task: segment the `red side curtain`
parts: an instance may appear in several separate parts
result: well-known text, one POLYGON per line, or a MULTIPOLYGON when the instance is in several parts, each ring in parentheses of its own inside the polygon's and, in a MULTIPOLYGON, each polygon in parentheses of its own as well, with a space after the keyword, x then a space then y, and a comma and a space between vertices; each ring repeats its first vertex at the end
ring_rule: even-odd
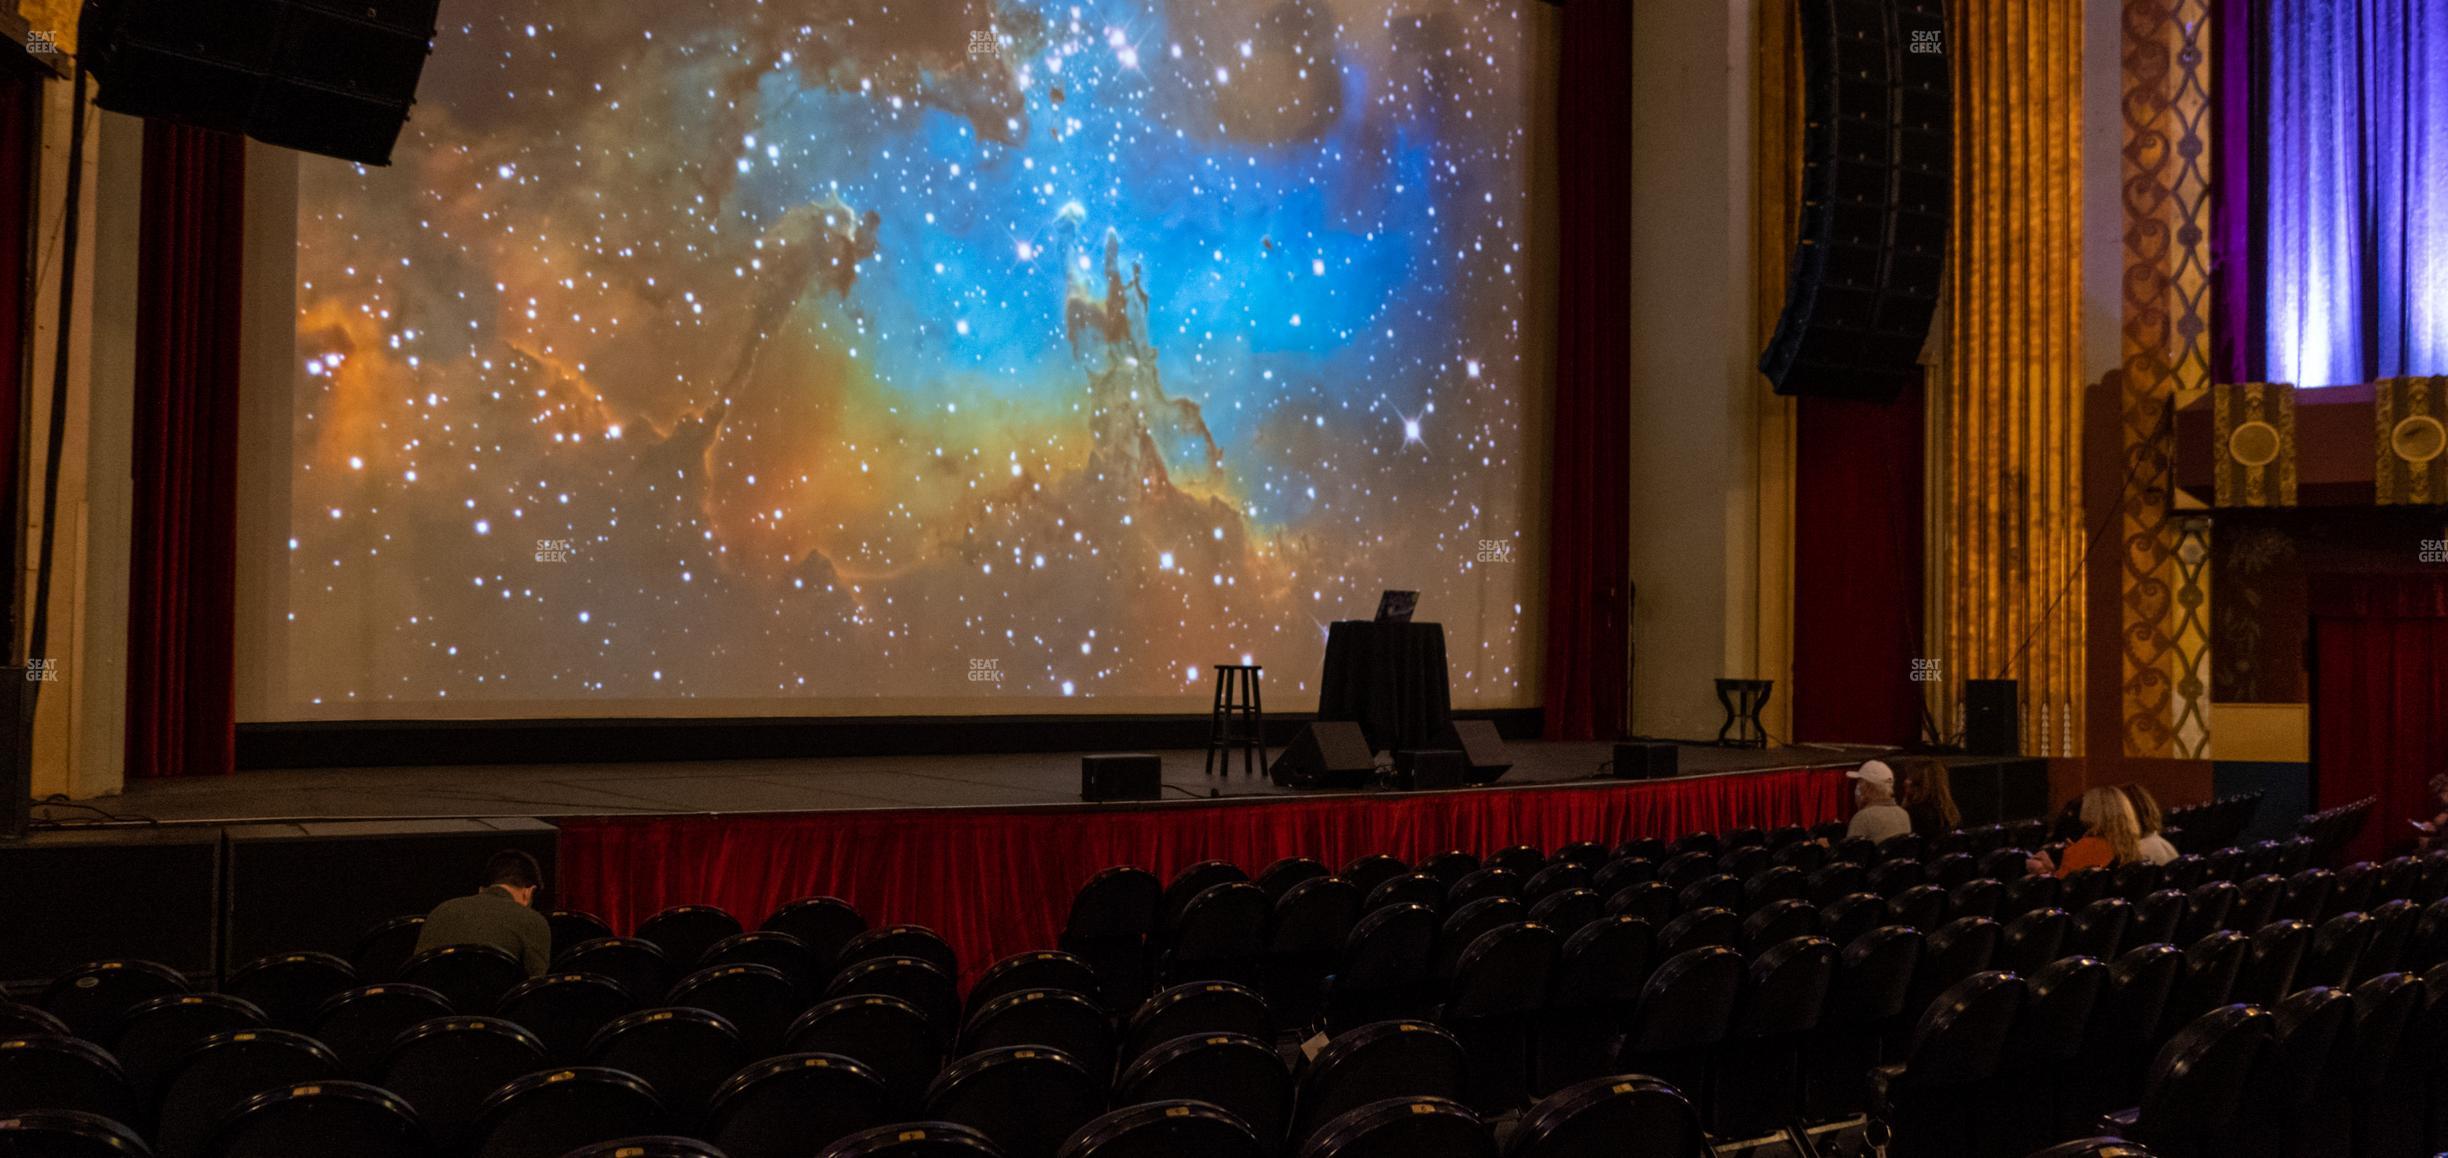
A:
POLYGON ((2437 810, 2426 787, 2429 777, 2448 771, 2448 576, 2423 574, 2396 576, 2315 577, 2311 584, 2313 740, 2315 801, 2323 809, 2372 795, 2380 800, 2375 816, 2347 847, 2348 860, 2376 857, 2411 842, 2407 820, 2426 819, 2437 810))
POLYGON ((588 818, 563 822, 559 835, 560 895, 565 906, 598 914, 622 932, 661 909, 684 903, 714 903, 753 925, 786 901, 814 894, 847 899, 874 923, 917 923, 942 933, 960 953, 965 983, 1003 956, 1054 945, 1075 890, 1097 871, 1116 864, 1143 867, 1166 879, 1199 860, 1226 859, 1254 874, 1284 856, 1307 855, 1337 867, 1366 854, 1386 852, 1412 860, 1450 848, 1489 850, 1527 842, 1548 849, 1579 839, 1621 840, 1747 825, 1813 824, 1846 815, 1849 782, 1837 770, 1794 770, 1644 783, 1164 806, 1107 810, 885 810, 728 817, 588 818))
MULTIPOLYGON (((1920 651, 1922 586, 1922 395, 1916 387, 1889 404, 1809 397, 1797 401, 1794 534, 1792 739, 1802 741, 1902 744, 1917 739, 1921 723, 1921 686, 1912 682, 1912 660, 1920 651)), ((1952 682, 1986 673, 1950 672, 1937 674, 1952 682)))
POLYGON ((1629 431, 1630 191, 1632 15, 1628 0, 1578 0, 1564 8, 1558 113, 1559 256, 1555 379, 1550 454, 1548 593, 1545 610, 1544 727, 1549 739, 1614 738, 1625 730, 1629 586, 1629 466, 1625 451, 1629 431))
POLYGON ((232 135, 152 122, 145 125, 136 334, 126 770, 131 778, 226 774, 234 767, 234 655, 236 509, 244 139, 232 135))

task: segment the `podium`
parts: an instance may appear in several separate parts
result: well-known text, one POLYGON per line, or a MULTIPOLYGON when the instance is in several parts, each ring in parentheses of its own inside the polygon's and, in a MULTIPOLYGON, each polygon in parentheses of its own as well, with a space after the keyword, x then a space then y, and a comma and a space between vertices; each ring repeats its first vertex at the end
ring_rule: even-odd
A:
POLYGON ((1444 635, 1439 623, 1350 620, 1330 624, 1319 694, 1318 720, 1357 722, 1374 752, 1438 747, 1450 713, 1450 687, 1444 635))

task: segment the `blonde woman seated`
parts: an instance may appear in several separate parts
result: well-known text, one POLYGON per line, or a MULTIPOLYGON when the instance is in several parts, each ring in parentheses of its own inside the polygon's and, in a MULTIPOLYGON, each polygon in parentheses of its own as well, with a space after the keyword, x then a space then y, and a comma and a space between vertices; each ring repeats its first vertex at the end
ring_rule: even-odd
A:
POLYGON ((2121 788, 2134 812, 2140 836, 2137 847, 2143 859, 2153 864, 2163 866, 2178 858, 2179 852, 2164 835, 2164 814, 2154 796, 2141 783, 2128 783, 2121 788))
POLYGON ((2131 864, 2142 860, 2139 825, 2125 793, 2114 787, 2094 787, 2081 796, 2079 814, 2085 834, 2065 847, 2059 857, 2053 859, 2046 849, 2034 854, 2027 863, 2034 874, 2048 874, 2064 877, 2089 868, 2131 864))

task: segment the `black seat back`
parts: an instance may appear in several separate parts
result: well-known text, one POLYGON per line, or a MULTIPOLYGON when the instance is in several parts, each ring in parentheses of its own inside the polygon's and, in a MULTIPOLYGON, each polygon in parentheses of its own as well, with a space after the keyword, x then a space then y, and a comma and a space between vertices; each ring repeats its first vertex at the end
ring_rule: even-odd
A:
POLYGON ((1939 885, 1926 883, 1903 889, 1888 898, 1886 923, 1906 925, 1925 930, 1935 929, 1947 918, 1949 911, 1947 890, 1939 885))
POLYGON ((946 1122, 893 1123, 854 1134, 821 1151, 817 1158, 1004 1158, 1002 1152, 984 1135, 968 1127, 946 1122))
POLYGON ((1423 1021, 1394 1020, 1361 1025, 1334 1038, 1318 1053, 1299 1080, 1293 1136, 1305 1138, 1346 1112, 1387 1099, 1431 1097, 1459 1099, 1465 1085, 1468 1060, 1460 1042, 1448 1030, 1423 1021))
POLYGON ((263 1011, 270 1025, 285 1029, 311 1031, 317 1012, 325 1001, 358 986, 356 970, 346 961, 329 953, 298 952, 272 955, 255 960, 231 973, 220 987, 221 992, 247 1000, 263 1011))
POLYGON ((496 946, 483 944, 440 945, 416 954, 399 971, 402 980, 438 991, 458 1010, 489 1011, 496 1008, 503 995, 529 977, 519 958, 496 946))
POLYGON ((1667 1084, 1635 1076, 1612 1076, 1575 1083, 1544 1098, 1523 1114, 1505 1146, 1506 1158, 1708 1158, 1710 1147, 1697 1111, 1689 1100, 1667 1084))
MULTIPOLYGON (((351 1158, 424 1158, 433 1153, 412 1109, 395 1094, 368 1085, 345 1081, 321 1081, 266 1091, 255 1096, 215 1125, 203 1150, 215 1158, 295 1158, 300 1155, 347 1155, 351 1158)), ((505 1158, 489 1153, 481 1158, 505 1158)))
POLYGON ((1487 1126, 1466 1107, 1442 1098, 1397 1098, 1361 1106, 1321 1127, 1299 1150, 1301 1158, 1490 1158, 1497 1153, 1487 1126))
POLYGON ((1422 860, 1414 871, 1435 878, 1444 889, 1450 889, 1469 874, 1483 867, 1478 855, 1462 850, 1447 850, 1429 856, 1422 860))
POLYGON ((1658 949, 1661 957, 1670 957, 1695 949, 1713 946, 1733 947, 1741 943, 1741 921, 1731 910, 1718 907, 1707 907, 1686 912, 1668 922, 1658 932, 1658 949))
POLYGON ((112 1119, 72 1110, 34 1110, 16 1113, 0 1121, 0 1152, 19 1158, 148 1158, 152 1153, 137 1133, 112 1119))
POLYGON ((2369 916, 2360 912, 2345 912, 2336 915, 2321 923, 2315 932, 2302 964, 2293 980, 2292 989, 2323 985, 2349 988, 2358 980, 2361 961, 2380 930, 2369 916))
POLYGON ((947 1067, 928 1088, 925 1117, 969 1126, 990 1137, 1009 1158, 1053 1158, 1065 1140, 1104 1110, 1107 1086, 1072 1059, 1056 1050, 1028 1046, 991 1049, 966 1056, 947 1067))
POLYGON ((1535 903, 1557 893, 1572 889, 1589 887, 1594 882, 1594 874, 1591 868, 1572 862, 1558 862, 1535 871, 1524 881, 1520 896, 1526 903, 1535 903))
POLYGON ((690 1125, 702 1120, 714 1088, 751 1058, 736 1029, 719 1015, 696 1008, 655 1008, 630 1013, 606 1025, 587 1048, 590 1064, 642 1077, 677 1123, 690 1125))
POLYGON ((2176 938, 2187 908, 2187 897, 2183 890, 2164 888, 2148 894, 2135 903, 2130 923, 2127 929, 2126 943, 2136 945, 2156 942, 2177 943, 2176 938))
POLYGON ((1238 881, 1213 885, 1182 908, 1170 930, 1166 980, 1171 983, 1202 979, 1255 980, 1257 961, 1264 948, 1264 933, 1274 902, 1256 885, 1238 881))
POLYGON ((1587 924, 1566 939, 1551 987, 1551 1003, 1558 1008, 1581 1009, 1627 1006, 1635 1000, 1645 980, 1655 944, 1654 931, 1646 921, 1630 916, 1607 916, 1587 924))
POLYGON ((771 930, 759 930, 737 934, 721 939, 709 947, 695 964, 698 972, 733 965, 752 965, 771 969, 788 981, 795 996, 811 995, 831 974, 830 969, 821 969, 814 951, 792 934, 771 930))
POLYGON ((1993 958, 1978 967, 1985 969, 1993 964, 1997 968, 2022 974, 2034 972, 2059 956, 2066 943, 2072 922, 2069 914, 2063 909, 2045 908, 2028 911, 2009 920, 1999 932, 1993 958))
POLYGON ((108 1044, 140 1099, 148 1105, 159 1096, 160 1082, 185 1054, 214 1034, 266 1027, 261 1011, 242 999, 218 993, 186 993, 161 996, 139 1004, 121 1017, 108 1044))
POLYGON ((914 923, 870 928, 856 935, 844 944, 836 964, 836 976, 866 961, 893 958, 911 958, 931 964, 949 978, 959 976, 958 957, 951 945, 935 930, 914 923))
POLYGON ((2262 924, 2251 932, 2246 960, 2229 1000, 2267 1006, 2276 1004, 2287 994, 2304 986, 2294 983, 2312 940, 2312 928, 2301 921, 2287 920, 2262 924))
POLYGON ((1383 908, 1407 904, 1416 904, 1438 913, 1444 909, 1447 887, 1439 878, 1424 872, 1410 872, 1380 881, 1364 897, 1362 908, 1364 914, 1383 908))
POLYGON ((2005 886, 1996 878, 1981 876, 1966 880, 1952 887, 1948 894, 1947 915, 1949 919, 1972 916, 1997 919, 2005 896, 2005 886))
POLYGON ((1606 916, 1604 901, 1599 894, 1589 888, 1574 888, 1548 895, 1533 905, 1529 913, 1530 920, 1555 928, 1560 934, 1569 937, 1585 926, 1606 916))
POLYGON ((959 1027, 959 1004, 954 977, 933 963, 913 957, 895 956, 860 960, 845 966, 826 987, 825 999, 868 994, 899 997, 923 1014, 941 1043, 949 1044, 959 1027))
POLYGON ((2106 959, 2115 957, 2122 949, 2132 918, 2133 904, 2119 895, 2093 900, 2074 915, 2060 951, 2106 959))
POLYGON ((2242 934, 2220 929, 2184 949, 2184 967, 2166 1007, 2166 1023, 2173 1025, 2186 1024, 2210 1010, 2230 1003, 2236 991, 2236 982, 2250 949, 2250 940, 2242 934))
POLYGON ((615 935, 609 924, 595 914, 573 910, 554 910, 547 915, 550 943, 556 955, 570 947, 596 939, 615 935))
POLYGON ((1192 1097, 1218 1105, 1242 1120, 1270 1147, 1281 1143, 1291 1118, 1293 1079, 1274 1049, 1258 1038, 1230 1032, 1175 1037, 1148 1050, 1126 1067, 1115 1085, 1116 1104, 1127 1105, 1192 1097))
POLYGON ((1808 902, 1799 900, 1780 900, 1755 911, 1742 921, 1741 942, 1747 952, 1756 955, 1767 949, 1797 937, 1815 936, 1819 931, 1818 913, 1808 902))
POLYGON ((414 954, 426 918, 422 915, 402 915, 379 923, 362 934, 351 952, 349 959, 361 979, 374 984, 402 980, 400 970, 414 954))
POLYGON ((1355 859, 1336 875, 1352 883, 1366 899, 1382 882, 1411 872, 1409 866, 1399 859, 1385 854, 1373 854, 1355 859))
POLYGON ((56 1035, 27 1035, 0 1040, 0 1117, 43 1109, 85 1112, 123 1123, 140 1122, 138 1102, 120 1065, 107 1051, 83 1039, 56 1035))
POLYGON ((849 995, 822 1002, 798 1017, 788 1033, 787 1048, 794 1053, 837 1055, 850 1058, 874 1072, 890 1094, 898 1112, 913 1112, 943 1060, 943 1048, 924 1014, 906 1000, 884 995, 849 995))
POLYGON ((2018 1069, 2047 1070, 2069 1063, 2081 1052, 2086 1040, 2088 1025, 2109 982, 2111 969, 2105 962, 2086 956, 2060 958, 2032 974, 2026 981, 2026 996, 2009 1038, 2004 1062, 2018 1069))
MULTIPOLYGON (((1854 893, 1820 906, 1821 933, 1841 944, 1850 944, 1852 940, 1886 923, 1887 911, 1885 899, 1869 893, 1854 893)), ((1918 933, 1928 931, 1914 927, 1918 933)))
POLYGON ((2238 885, 2225 880, 2213 880, 2198 885, 2186 895, 2184 914, 2172 943, 2190 944, 2213 932, 2229 928, 2229 919, 2239 901, 2238 885))
POLYGON ((1275 900, 1266 930, 1267 952, 1277 957, 1321 957, 1330 960, 1359 916, 1363 898, 1357 885, 1340 877, 1320 877, 1297 881, 1275 900))
POLYGON ((725 1080, 712 1097, 709 1138, 729 1158, 799 1158, 848 1136, 893 1121, 895 1105, 881 1077, 851 1058, 821 1053, 791 1053, 750 1064, 725 1080))
POLYGON ((2220 1138, 2237 1115, 2251 1070, 2274 1036, 2275 1020, 2271 1012, 2255 1006, 2229 1005, 2201 1016, 2178 1031, 2157 1054, 2147 1076, 2133 1135, 2136 1141, 2194 1152, 2220 1138))
POLYGON ((605 1024, 637 1008, 633 999, 615 982, 601 975, 582 973, 555 973, 526 981, 505 994, 499 1007, 500 1016, 530 1031, 544 1047, 546 1064, 564 1065, 579 1064, 589 1043, 605 1024))
POLYGON ((1563 936, 1542 923, 1514 922, 1482 933, 1460 954, 1444 1016, 1451 1018, 1494 1017, 1525 1013, 1545 1005, 1552 977, 1560 958, 1563 936))
POLYGON ((1248 882, 1248 876, 1239 866, 1223 860, 1208 860, 1187 865, 1165 886, 1158 904, 1156 931, 1165 932, 1177 927, 1184 912, 1194 900, 1208 889, 1223 884, 1248 882))
POLYGON ((1273 901, 1279 901, 1294 885, 1306 880, 1322 878, 1333 875, 1326 865, 1312 858, 1301 856, 1289 856, 1276 861, 1261 871, 1254 882, 1273 901))
POLYGON ((316 1015, 313 1036, 333 1051, 349 1077, 369 1078, 394 1039, 413 1025, 453 1013, 450 1003, 440 994, 422 986, 396 983, 363 987, 328 999, 316 1015))
POLYGON ((1665 957, 1649 978, 1627 1028, 1623 1049, 1626 1055, 1648 1055, 1704 1049, 1724 1039, 1742 983, 1745 961, 1740 953, 1721 945, 1709 945, 1665 957))
POLYGON ((660 946, 637 938, 601 938, 572 948, 557 955, 553 970, 564 973, 590 973, 612 980, 636 1003, 660 1002, 675 977, 673 964, 660 946))
POLYGON ((764 965, 739 964, 703 968, 678 982, 664 1000, 668 1006, 702 1009, 719 1015, 733 1027, 750 1057, 768 1056, 779 1051, 790 1023, 806 1007, 800 987, 778 970, 764 965))
POLYGON ((400 1096, 415 1109, 430 1141, 447 1152, 465 1145, 487 1097, 503 1085, 546 1066, 543 1043, 518 1025, 493 1017, 451 1017, 425 1022, 406 1031, 394 1042, 375 1072, 373 1084, 400 1096))
POLYGON ((665 1128, 666 1112, 652 1087, 641 1077, 621 1070, 597 1067, 572 1067, 528 1074, 498 1089, 484 1103, 469 1158, 556 1158, 581 1147, 629 1137, 655 1134, 665 1128))
POLYGON ((1518 899, 1522 892, 1523 876, 1508 868, 1490 866, 1472 871, 1450 885, 1444 902, 1448 911, 1454 910, 1481 898, 1500 897, 1518 899))
POLYGON ((811 951, 819 977, 829 977, 837 967, 841 949, 851 939, 868 927, 868 923, 855 907, 840 899, 828 896, 814 896, 791 901, 778 908, 761 923, 760 929, 785 933, 795 937, 811 951))
POLYGON ((1875 1028, 1902 1014, 1926 943, 1922 932, 1896 925, 1871 929, 1845 946, 1840 955, 1827 1010, 1822 1019, 1824 1025, 1854 1029, 1875 1028))
POLYGON ((1440 977, 1452 978, 1464 951, 1481 935, 1503 926, 1521 923, 1527 919, 1527 907, 1520 899, 1504 896, 1488 896, 1460 904, 1446 916, 1438 935, 1433 971, 1440 977))
POLYGON ((1096 973, 1085 961, 1072 954, 1051 950, 1034 950, 1011 955, 989 967, 970 988, 965 997, 964 1020, 1004 995, 1035 989, 1055 990, 1076 993, 1093 1000, 1100 1000, 1100 990, 1096 973))
POLYGON ((149 961, 125 959, 94 962, 79 967, 52 979, 37 1003, 39 1007, 64 1023, 75 1034, 93 1041, 107 1037, 122 1017, 139 1004, 163 996, 188 992, 190 988, 184 977, 165 966, 149 961))
POLYGON ((1662 926, 1676 915, 1676 896, 1673 887, 1658 879, 1630 884, 1607 895, 1607 910, 1613 914, 1639 917, 1654 926, 1662 926))
POLYGON ((1799 936, 1776 943, 1759 954, 1748 967, 1728 1036, 1739 1039, 1764 1039, 1806 1032, 1816 1027, 1826 1007, 1837 969, 1838 950, 1832 942, 1815 936, 1799 936))
POLYGON ((2094 1039, 2103 1046, 2129 1052, 2157 1040, 2159 1027, 2166 1022, 2165 1012, 2184 963, 2183 954, 2171 945, 2153 944, 2130 949, 2113 962, 2107 988, 2100 1001, 2100 1015, 2094 1019, 2094 1039))
POLYGON ((1122 1064, 1127 1065, 1138 1056, 1173 1039, 1192 1035, 1239 1034, 1260 1040, 1272 1040, 1275 1028, 1268 1006, 1260 996, 1242 985, 1230 982, 1210 981, 1179 985, 1153 995, 1132 1014, 1125 1028, 1122 1064))
POLYGON ((1270 1158, 1274 1151, 1238 1118, 1205 1101, 1180 1099, 1129 1106, 1104 1114, 1080 1128, 1061 1148, 1060 1158, 1270 1158))
POLYGON ((744 931, 741 922, 727 911, 708 905, 681 905, 665 909, 646 918, 638 924, 634 936, 658 946, 676 970, 685 971, 691 968, 713 944, 744 931))
POLYGON ((998 997, 970 1019, 963 1031, 961 1051, 966 1054, 1009 1046, 1041 1046, 1065 1053, 1101 1083, 1111 1080, 1117 1049, 1112 1020, 1103 1009, 1081 994, 1058 990, 1027 990, 998 997))
POLYGON ((1983 971, 1966 978, 1945 990, 1921 1016, 1908 1047, 1901 1083, 1924 1089, 1968 1086, 1986 1080, 1995 1074, 2026 997, 2027 985, 2021 977, 2002 971, 1983 971))

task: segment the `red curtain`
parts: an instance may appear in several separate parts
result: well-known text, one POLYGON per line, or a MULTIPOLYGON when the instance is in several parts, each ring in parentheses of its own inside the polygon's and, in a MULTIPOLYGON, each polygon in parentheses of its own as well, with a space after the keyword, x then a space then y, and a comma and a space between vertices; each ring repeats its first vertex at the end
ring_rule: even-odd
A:
POLYGON ((786 901, 809 895, 841 896, 876 923, 917 923, 940 931, 959 950, 966 981, 1005 955, 1054 945, 1076 888, 1103 867, 1135 864, 1168 879, 1182 867, 1207 859, 1228 859, 1254 874, 1282 856, 1307 855, 1338 867, 1362 855, 1385 851, 1411 860, 1452 847, 1485 851, 1526 842, 1548 849, 1578 839, 1621 840, 1747 825, 1813 824, 1845 815, 1849 782, 1835 770, 1796 770, 1639 783, 1105 809, 877 810, 734 817, 590 818, 563 822, 559 837, 560 893, 564 906, 597 913, 619 931, 672 904, 711 902, 754 924, 786 901))
MULTIPOLYGON (((1921 644, 1923 408, 1920 389, 1914 388, 1890 404, 1808 397, 1798 400, 1795 472, 1792 739, 1803 741, 1910 744, 1920 733, 1922 699, 1910 666, 1921 644)), ((1989 673, 1949 672, 1938 674, 1951 682, 1989 673)))
POLYGON ((224 774, 234 770, 234 624, 240 313, 242 278, 244 140, 235 136, 151 121, 145 126, 138 267, 139 299, 136 333, 126 771, 131 778, 224 774))
POLYGON ((1625 0, 1578 0, 1564 8, 1558 108, 1559 283, 1550 464, 1548 591, 1545 613, 1544 726, 1548 739, 1615 738, 1625 731, 1629 575, 1629 280, 1632 15, 1625 0))
POLYGON ((2425 785, 2431 776, 2448 771, 2448 576, 2424 575, 2315 577, 2311 584, 2313 739, 2315 801, 2323 809, 2375 794, 2381 803, 2374 817, 2347 847, 2348 859, 2372 858, 2410 842, 2409 819, 2426 819, 2437 810, 2425 785))

